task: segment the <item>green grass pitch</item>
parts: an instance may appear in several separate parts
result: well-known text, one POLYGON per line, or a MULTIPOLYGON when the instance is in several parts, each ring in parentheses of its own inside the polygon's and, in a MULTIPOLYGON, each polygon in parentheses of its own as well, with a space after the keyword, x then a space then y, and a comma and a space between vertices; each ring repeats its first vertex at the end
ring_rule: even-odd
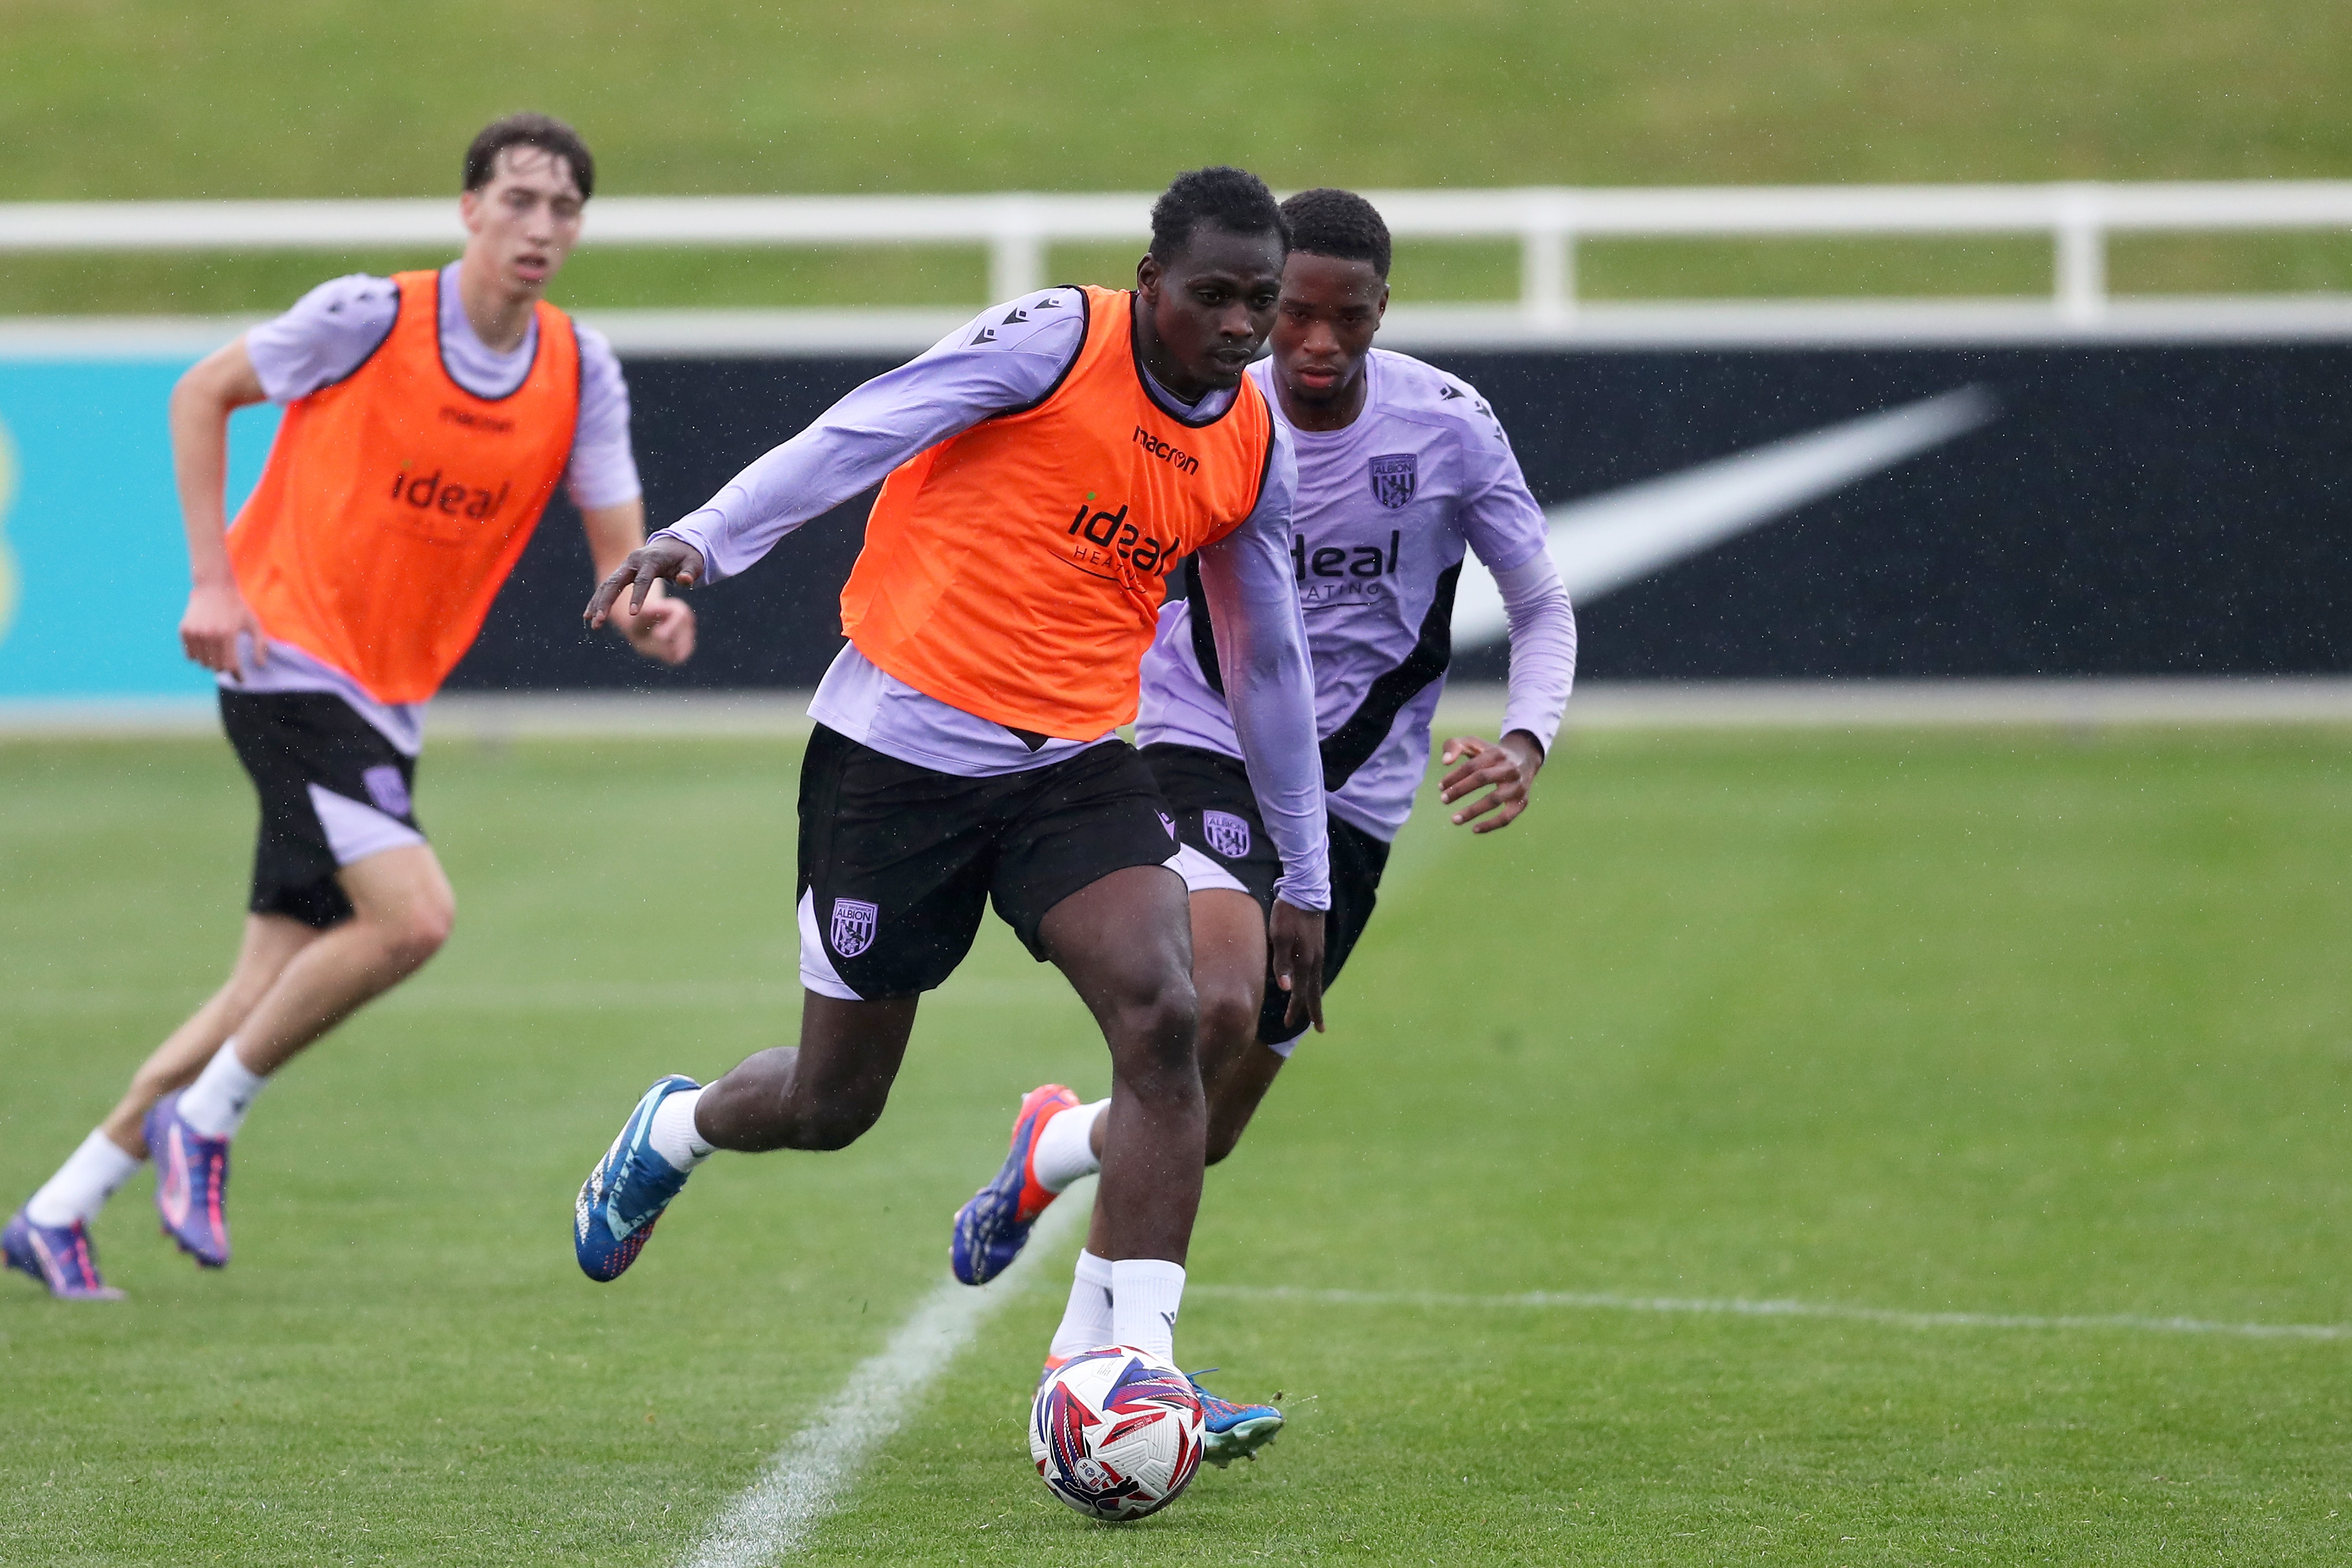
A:
MULTIPOLYGON (((2344 1324, 2352 1296, 2352 735, 2326 730, 1585 736, 1567 741, 1521 824, 1477 841, 1425 814, 1402 841, 1371 936, 1237 1156, 1211 1176, 1179 1352, 1234 1396, 1284 1396, 1293 1424, 1259 1464, 1205 1474, 1176 1508, 1132 1527, 1092 1526, 1047 1499, 1026 1462, 1021 1419, 1065 1270, 1003 1309, 854 1486, 808 1555, 838 1563, 2341 1563, 2352 1548, 2352 1340, 1662 1312, 1487 1301, 1529 1291, 1784 1301, 1909 1312, 2344 1324), (1252 1295, 1274 1287, 1475 1297, 1440 1306, 1252 1295)), ((585 1283, 565 1244, 572 1189, 643 1083, 665 1069, 709 1074, 793 1030, 793 744, 441 742, 426 756, 420 806, 460 890, 459 934, 427 973, 320 1047, 269 1090, 238 1146, 234 1266, 201 1276, 156 1237, 142 1176, 97 1229, 122 1307, 58 1307, 15 1276, 0 1291, 0 1563, 668 1563, 943 1274, 947 1215, 996 1162, 1014 1098, 1048 1076, 1098 1092, 1108 1070, 1078 1006, 998 929, 925 1014, 890 1114, 849 1153, 714 1160, 625 1281, 585 1283)), ((216 979, 232 945, 252 806, 217 741, 0 744, 0 1196, 17 1202, 106 1107, 133 1061, 216 979)))

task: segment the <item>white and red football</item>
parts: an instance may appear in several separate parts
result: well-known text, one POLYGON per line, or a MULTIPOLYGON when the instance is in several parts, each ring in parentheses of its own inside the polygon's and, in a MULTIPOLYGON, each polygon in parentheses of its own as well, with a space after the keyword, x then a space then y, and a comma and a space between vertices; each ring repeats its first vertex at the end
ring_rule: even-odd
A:
POLYGON ((1070 1356, 1039 1384, 1028 1428, 1032 1454, 1041 1477, 1055 1496, 1079 1513, 1106 1521, 1139 1519, 1167 1505, 1184 1490, 1198 1470, 1202 1452, 1203 1414, 1192 1381, 1171 1365, 1133 1347, 1112 1346, 1070 1356))

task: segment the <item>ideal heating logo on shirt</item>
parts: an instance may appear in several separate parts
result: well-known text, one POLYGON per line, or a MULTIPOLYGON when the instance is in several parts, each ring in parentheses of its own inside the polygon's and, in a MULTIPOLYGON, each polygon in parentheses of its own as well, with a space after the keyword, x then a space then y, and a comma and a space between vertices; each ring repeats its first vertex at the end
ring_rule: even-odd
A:
POLYGON ((1133 441, 1152 455, 1187 476, 1197 474, 1201 463, 1197 456, 1185 452, 1139 426, 1134 427, 1133 441))
POLYGON ((438 469, 428 475, 414 476, 405 465, 394 476, 389 497, 418 511, 482 521, 496 517, 510 492, 510 484, 502 483, 495 494, 486 488, 470 486, 438 469))
POLYGON ((1151 573, 1162 570, 1178 551, 1176 546, 1143 533, 1138 522, 1129 518, 1130 507, 1123 503, 1116 512, 1095 509, 1097 494, 1090 492, 1077 507, 1067 531, 1072 563, 1098 576, 1116 577, 1116 559, 1124 559, 1139 572, 1151 573))
POLYGON ((1302 601, 1308 609, 1342 601, 1380 600, 1391 591, 1380 580, 1398 573, 1401 552, 1401 530, 1392 530, 1385 550, 1373 543, 1345 547, 1334 545, 1316 546, 1305 535, 1294 534, 1292 554, 1302 601))

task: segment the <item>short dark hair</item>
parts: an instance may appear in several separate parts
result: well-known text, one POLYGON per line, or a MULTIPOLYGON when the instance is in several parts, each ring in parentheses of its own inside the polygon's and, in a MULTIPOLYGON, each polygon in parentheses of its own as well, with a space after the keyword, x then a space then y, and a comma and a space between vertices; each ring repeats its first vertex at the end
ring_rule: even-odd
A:
POLYGON ((1280 208, 1289 226, 1291 249, 1339 259, 1367 261, 1383 280, 1389 276, 1391 259, 1391 239, 1382 217, 1369 201, 1350 191, 1326 187, 1299 192, 1285 201, 1280 208))
POLYGON ((516 146, 534 147, 565 161, 583 200, 593 195, 594 174, 593 156, 575 130, 564 121, 540 112, 521 112, 504 117, 485 127, 473 140, 464 158, 464 191, 479 191, 494 178, 499 153, 516 146))
POLYGON ((1290 235, 1282 210, 1264 181, 1239 167, 1218 165, 1190 171, 1177 176, 1154 204, 1151 213, 1152 238, 1149 253, 1164 266, 1184 249, 1198 225, 1207 222, 1235 234, 1274 233, 1286 251, 1290 235))

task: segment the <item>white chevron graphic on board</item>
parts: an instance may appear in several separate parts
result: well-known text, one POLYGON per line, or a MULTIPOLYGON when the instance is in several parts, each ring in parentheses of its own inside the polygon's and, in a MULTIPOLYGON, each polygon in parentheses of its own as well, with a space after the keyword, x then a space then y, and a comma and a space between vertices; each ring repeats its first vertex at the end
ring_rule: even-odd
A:
MULTIPOLYGON (((1573 603, 1580 605, 1793 511, 1799 507, 1952 440, 1994 419, 1998 405, 1983 388, 1972 385, 1902 407, 1870 414, 1718 460, 1547 509, 1549 549, 1573 603)), ((1501 638, 1508 629, 1502 601, 1491 574, 1473 557, 1465 557, 1457 589, 1453 631, 1457 650, 1479 646, 1501 638)))

